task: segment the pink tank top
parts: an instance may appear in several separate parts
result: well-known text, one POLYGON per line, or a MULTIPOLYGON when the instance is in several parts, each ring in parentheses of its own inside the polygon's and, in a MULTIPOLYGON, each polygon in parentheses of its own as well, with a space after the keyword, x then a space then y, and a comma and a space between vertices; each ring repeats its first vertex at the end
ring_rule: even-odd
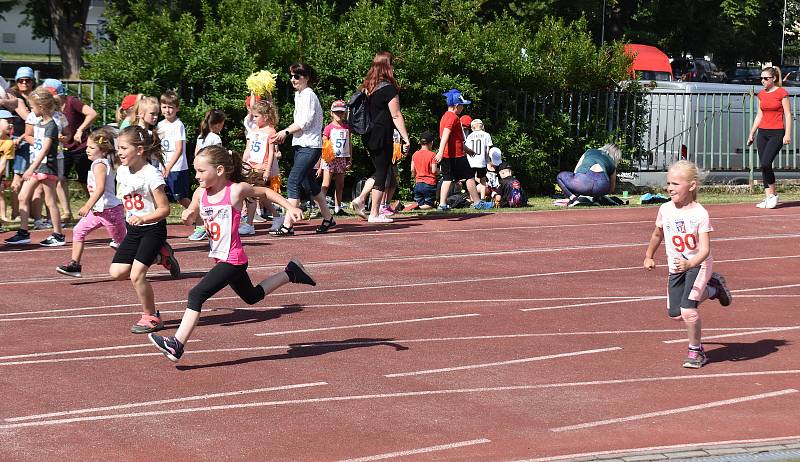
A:
POLYGON ((213 204, 208 201, 208 191, 204 190, 201 201, 200 214, 208 234, 210 248, 209 257, 214 258, 216 262, 224 262, 234 265, 241 265, 247 263, 248 259, 244 251, 238 231, 241 218, 241 211, 233 206, 230 195, 232 182, 228 181, 225 187, 224 198, 220 202, 213 204))

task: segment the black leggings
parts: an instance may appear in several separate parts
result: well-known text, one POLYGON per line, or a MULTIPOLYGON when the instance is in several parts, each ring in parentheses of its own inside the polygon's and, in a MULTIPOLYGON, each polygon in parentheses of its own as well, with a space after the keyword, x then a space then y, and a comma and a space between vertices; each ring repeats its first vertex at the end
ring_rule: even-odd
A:
POLYGON ((247 271, 248 264, 238 265, 223 262, 219 262, 202 278, 200 282, 189 291, 187 308, 194 311, 200 312, 204 302, 224 288, 229 285, 240 298, 250 306, 264 299, 266 291, 259 285, 253 286, 247 271))
POLYGON ((785 133, 785 129, 763 129, 759 128, 757 135, 757 147, 760 158, 763 182, 766 185, 776 184, 775 176, 772 164, 775 158, 778 154, 783 146, 783 138, 785 133))
POLYGON ((387 183, 387 178, 391 170, 391 163, 393 151, 393 145, 391 144, 376 150, 368 150, 375 168, 375 172, 372 177, 374 180, 373 190, 384 191, 387 183))

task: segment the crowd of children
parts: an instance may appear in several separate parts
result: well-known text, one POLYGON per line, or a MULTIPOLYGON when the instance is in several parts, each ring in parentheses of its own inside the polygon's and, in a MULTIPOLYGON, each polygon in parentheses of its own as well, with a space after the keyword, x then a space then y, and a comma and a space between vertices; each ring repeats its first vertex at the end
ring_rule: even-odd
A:
MULTIPOLYGON (((282 208, 289 223, 303 219, 303 211, 280 194, 279 147, 275 137, 279 111, 271 100, 251 94, 246 101, 246 147, 242 155, 224 148, 221 135, 226 118, 221 110, 209 109, 199 127, 193 164, 198 187, 191 192, 186 130, 178 115, 180 104, 178 95, 169 89, 158 98, 138 94, 125 96, 119 108, 117 127, 107 126, 92 130, 86 142, 88 199, 77 213, 81 218, 73 230, 71 259, 56 269, 61 274, 80 278, 86 235, 103 226, 112 238, 110 245, 116 249, 108 270, 114 280, 130 279, 143 311, 131 328, 131 333, 147 333, 152 343, 172 361, 178 361, 199 319, 203 302, 228 285, 246 302, 253 305, 286 283, 317 284, 299 261, 291 259, 284 270, 253 285, 247 272, 248 261, 240 236, 255 234, 254 222, 260 213, 270 215, 281 225, 275 203, 282 208), (189 240, 207 240, 215 265, 189 293, 187 309, 175 336, 163 337, 153 333, 164 327, 147 274, 151 265, 160 263, 178 278, 181 269, 167 240, 167 219, 172 201, 183 205, 182 222, 196 226, 189 240)), ((456 88, 443 93, 448 106, 439 123, 439 146, 434 148, 436 135, 428 130, 419 136, 420 148, 410 158, 414 202, 406 208, 450 210, 450 195, 456 194, 475 209, 527 206, 528 196, 481 120, 460 114, 469 102, 456 88)), ((663 239, 669 260, 668 315, 686 323, 690 348, 683 367, 700 368, 707 360, 702 347, 698 306, 704 299, 716 299, 726 307, 732 298, 724 277, 712 270, 709 233, 713 230, 706 210, 696 201, 700 175, 692 162, 680 161, 669 169, 666 186, 672 200, 661 206, 643 265, 647 270, 655 267, 654 254, 663 239)), ((0 109, 0 168, 3 190, 10 185, 16 194, 19 230, 4 242, 9 245, 29 244, 30 216, 38 216, 42 204, 34 203, 40 190, 54 230, 40 245, 59 246, 66 244, 58 202, 59 161, 65 125, 62 83, 55 81, 25 93, 25 105, 31 109, 22 126, 18 122, 22 114, 0 109), (6 184, 5 169, 14 171, 14 184, 6 184)), ((322 156, 315 170, 325 192, 333 185, 334 215, 343 216, 344 178, 352 164, 351 132, 347 122, 347 103, 339 99, 330 106, 330 122, 322 132, 322 156)), ((391 222, 391 198, 397 183, 397 168, 391 168, 384 188, 378 223, 391 222)), ((396 132, 394 165, 406 154, 396 132)), ((0 194, 0 220, 8 221, 4 194, 0 194)), ((361 198, 352 202, 355 212, 366 218, 361 198)), ((374 188, 368 181, 363 190, 368 192, 374 188)), ((23 81, 30 74, 22 70, 23 81)))

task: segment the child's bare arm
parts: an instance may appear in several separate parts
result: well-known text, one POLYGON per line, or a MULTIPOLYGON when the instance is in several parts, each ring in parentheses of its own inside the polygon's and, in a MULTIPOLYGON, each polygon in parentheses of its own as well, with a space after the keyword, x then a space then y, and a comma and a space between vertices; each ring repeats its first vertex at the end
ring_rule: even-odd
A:
POLYGON ((181 219, 184 223, 188 225, 192 225, 196 224, 197 217, 199 212, 199 203, 203 192, 203 188, 198 187, 193 194, 192 200, 189 206, 182 212, 181 219))
POLYGON ((660 245, 663 239, 663 229, 660 227, 655 227, 650 239, 646 253, 643 265, 647 270, 651 270, 655 268, 654 254, 660 245))

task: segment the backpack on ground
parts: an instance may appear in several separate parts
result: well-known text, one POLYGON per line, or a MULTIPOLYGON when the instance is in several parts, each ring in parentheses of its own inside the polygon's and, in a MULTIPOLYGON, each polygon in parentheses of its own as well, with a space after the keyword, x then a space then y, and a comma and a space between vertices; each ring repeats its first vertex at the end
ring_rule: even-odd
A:
POLYGON ((452 209, 460 208, 464 208, 468 206, 470 197, 468 193, 460 193, 458 194, 454 194, 447 197, 446 202, 448 206, 452 209))
MULTIPOLYGON (((347 103, 348 110, 347 123, 352 132, 361 135, 366 135, 372 128, 372 121, 369 112, 369 99, 367 94, 362 90, 358 90, 352 94, 347 103)), ((386 81, 382 81, 377 84, 373 90, 374 92, 390 84, 386 81)))
POLYGON ((527 206, 528 198, 521 185, 520 181, 515 178, 511 178, 502 198, 501 205, 503 207, 509 207, 514 208, 527 206))

